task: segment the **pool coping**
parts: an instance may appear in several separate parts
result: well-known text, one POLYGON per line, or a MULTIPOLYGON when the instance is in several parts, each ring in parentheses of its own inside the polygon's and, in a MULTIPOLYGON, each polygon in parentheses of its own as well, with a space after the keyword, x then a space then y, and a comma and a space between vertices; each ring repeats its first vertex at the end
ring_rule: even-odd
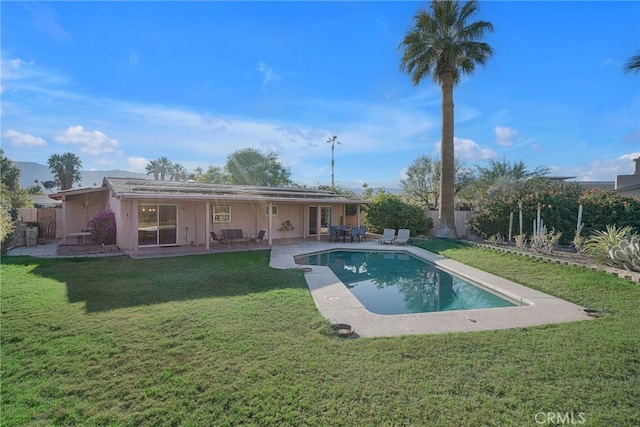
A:
POLYGON ((380 245, 376 242, 348 243, 308 242, 289 246, 274 246, 271 251, 270 266, 277 269, 305 268, 305 278, 313 299, 321 314, 332 322, 350 324, 353 328, 356 336, 369 337, 384 337, 404 335, 481 331, 535 326, 593 319, 580 306, 529 288, 511 281, 477 269, 414 246, 380 245), (441 268, 526 304, 521 306, 410 314, 382 315, 369 312, 327 266, 303 266, 295 263, 294 256, 331 250, 345 250, 362 251, 366 250, 403 251, 433 263, 441 268))

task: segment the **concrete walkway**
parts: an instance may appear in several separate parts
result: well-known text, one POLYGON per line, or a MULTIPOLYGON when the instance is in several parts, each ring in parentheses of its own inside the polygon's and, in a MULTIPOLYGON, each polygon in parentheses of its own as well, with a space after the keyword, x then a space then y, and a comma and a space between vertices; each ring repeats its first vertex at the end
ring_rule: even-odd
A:
MULTIPOLYGON (((355 331, 353 336, 372 337, 459 332, 466 332, 534 326, 592 319, 582 307, 443 257, 413 246, 398 246, 380 245, 375 241, 359 243, 340 243, 294 240, 271 247, 270 267, 279 269, 306 268, 305 278, 316 306, 324 317, 336 323, 345 323, 351 325, 355 331), (448 271, 500 293, 522 305, 514 307, 437 312, 416 314, 382 315, 369 312, 327 266, 303 266, 295 264, 293 256, 313 253, 333 249, 355 250, 404 251, 431 262, 448 271)), ((12 256, 24 255, 45 258, 56 257, 57 240, 32 247, 20 247, 11 249, 7 255, 12 256)), ((99 257, 121 255, 100 253, 78 255, 82 257, 99 257)), ((156 253, 155 256, 172 256, 168 253, 156 253)), ((206 252, 196 251, 182 254, 187 255, 206 252)))
POLYGON ((592 319, 585 313, 584 308, 557 298, 437 255, 417 247, 379 245, 375 243, 341 244, 316 242, 292 246, 277 246, 272 248, 270 267, 284 269, 305 267, 305 277, 315 303, 322 315, 335 323, 345 323, 351 325, 358 336, 371 337, 458 332, 466 332, 524 327, 592 319), (328 267, 295 265, 293 256, 334 249, 404 251, 433 263, 457 275, 507 296, 509 299, 520 302, 521 306, 500 308, 435 312, 431 313, 388 315, 380 315, 369 312, 353 295, 328 267))

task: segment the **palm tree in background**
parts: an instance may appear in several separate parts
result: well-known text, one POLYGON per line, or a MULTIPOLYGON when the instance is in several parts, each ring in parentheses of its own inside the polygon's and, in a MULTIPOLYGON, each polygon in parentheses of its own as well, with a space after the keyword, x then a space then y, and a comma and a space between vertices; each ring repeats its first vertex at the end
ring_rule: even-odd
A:
POLYGON ((61 190, 67 190, 72 188, 74 183, 82 181, 80 170, 82 163, 78 156, 70 152, 68 152, 61 155, 53 154, 48 158, 48 165, 54 177, 54 181, 61 190))
POLYGON ((173 164, 167 157, 163 156, 157 159, 160 176, 160 180, 164 182, 166 175, 171 175, 173 171, 173 164))
POLYGON ((629 59, 625 65, 624 69, 625 73, 639 73, 640 71, 640 51, 638 51, 635 55, 630 58, 629 59))
POLYGON ((159 180, 160 172, 159 165, 157 160, 152 160, 147 163, 147 164, 145 168, 147 172, 147 176, 152 174, 154 178, 155 181, 159 180))
POLYGON ((341 143, 337 140, 337 136, 333 136, 328 139, 327 142, 331 144, 332 153, 331 164, 332 169, 331 180, 332 189, 335 188, 334 175, 334 163, 335 165, 334 158, 334 148, 335 144, 337 144, 341 145, 341 143))
POLYGON ((439 216, 436 237, 456 238, 454 215, 454 176, 455 172, 454 157, 454 114, 453 89, 459 82, 462 74, 472 74, 477 64, 485 66, 494 51, 488 44, 479 41, 486 31, 493 32, 493 26, 490 22, 479 21, 468 24, 467 20, 479 11, 478 1, 472 0, 462 5, 459 1, 445 0, 432 1, 429 10, 419 9, 413 19, 413 24, 399 45, 402 55, 400 68, 411 76, 412 81, 416 87, 424 77, 430 76, 441 88, 442 102, 441 161, 439 216))
POLYGON ((172 180, 179 181, 185 179, 187 176, 187 171, 185 167, 179 163, 174 163, 172 166, 170 173, 170 176, 172 180))

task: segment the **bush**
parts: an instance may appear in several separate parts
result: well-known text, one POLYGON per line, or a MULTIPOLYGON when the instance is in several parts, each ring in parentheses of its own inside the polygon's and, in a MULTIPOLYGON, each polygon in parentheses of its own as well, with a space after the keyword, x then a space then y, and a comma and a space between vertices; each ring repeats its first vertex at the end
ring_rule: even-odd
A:
POLYGON ((94 243, 99 244, 112 245, 116 243, 116 225, 114 212, 108 211, 100 211, 93 219, 89 221, 88 226, 94 230, 94 243))
POLYGON ((579 199, 579 203, 583 205, 583 211, 584 235, 588 235, 597 230, 605 230, 607 225, 615 225, 619 227, 632 227, 631 231, 640 232, 640 199, 631 197, 620 196, 616 193, 599 190, 595 190, 583 193, 579 199))
POLYGON ((12 235, 15 227, 15 222, 11 214, 10 210, 6 207, 4 203, 0 202, 0 253, 4 254, 6 250, 8 238, 12 235))
POLYGON ((431 219, 426 217, 423 209, 417 206, 403 202, 399 196, 383 192, 379 192, 373 199, 372 203, 367 205, 365 223, 372 232, 380 233, 386 228, 400 229, 402 228, 411 230, 411 235, 425 234, 433 227, 433 223, 431 219))
POLYGON ((576 183, 554 182, 544 178, 536 178, 528 181, 511 193, 502 194, 484 204, 482 210, 474 214, 467 224, 470 230, 482 238, 487 238, 498 233, 508 235, 510 213, 514 211, 513 235, 519 234, 519 204, 522 203, 523 221, 523 233, 531 236, 533 220, 536 219, 538 203, 541 207, 541 216, 546 226, 562 234, 559 243, 565 245, 573 241, 576 234, 577 219, 579 205, 583 204, 582 222, 584 223, 583 236, 591 233, 595 230, 603 230, 607 224, 628 225, 640 231, 640 200, 622 196, 612 192, 585 190, 576 183))

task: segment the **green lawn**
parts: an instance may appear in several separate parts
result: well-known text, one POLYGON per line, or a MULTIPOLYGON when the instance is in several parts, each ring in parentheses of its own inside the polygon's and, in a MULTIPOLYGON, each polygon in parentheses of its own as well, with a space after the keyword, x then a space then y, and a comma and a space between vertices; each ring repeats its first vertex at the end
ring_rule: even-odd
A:
POLYGON ((475 426, 535 426, 549 420, 548 413, 591 426, 640 426, 640 286, 603 273, 546 264, 449 242, 432 241, 423 243, 439 253, 582 305, 604 310, 608 315, 591 321, 539 327, 473 333, 346 340, 332 335, 327 323, 317 311, 300 270, 276 271, 268 267, 269 251, 139 260, 125 258, 79 259, 45 259, 3 257, 1 268, 2 425, 212 425, 475 426))

